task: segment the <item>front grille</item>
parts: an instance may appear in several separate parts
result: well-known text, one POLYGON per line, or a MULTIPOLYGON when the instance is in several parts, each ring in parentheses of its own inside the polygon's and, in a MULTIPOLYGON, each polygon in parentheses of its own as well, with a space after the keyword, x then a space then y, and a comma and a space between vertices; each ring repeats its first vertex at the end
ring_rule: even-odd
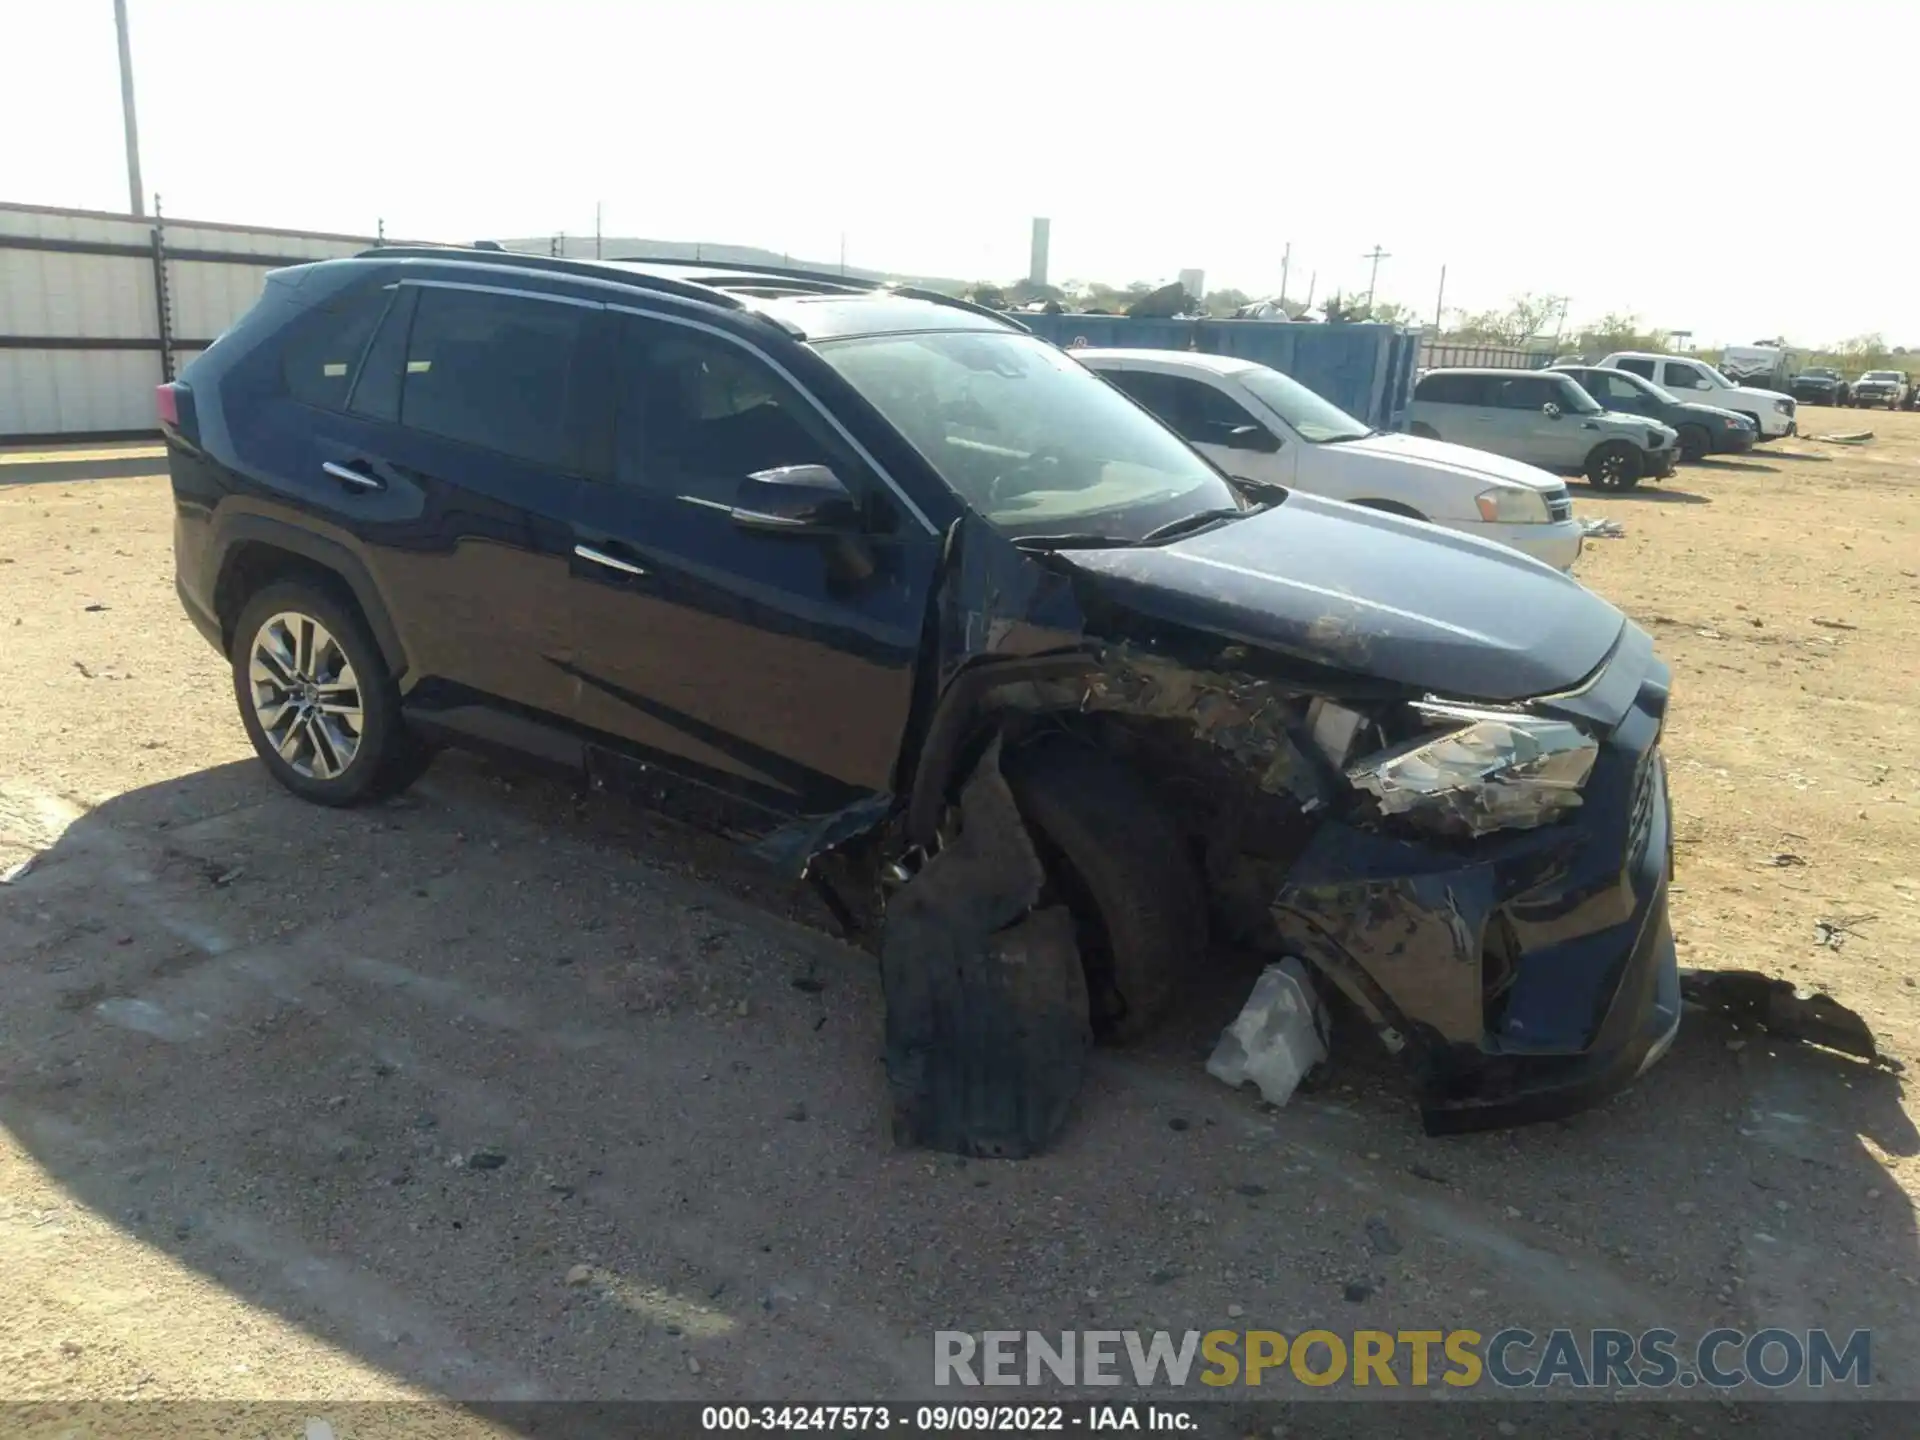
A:
POLYGON ((1630 860, 1637 860, 1645 849, 1651 830, 1660 787, 1657 781, 1663 767, 1663 759, 1657 746, 1648 750, 1642 759, 1635 777, 1635 787, 1630 811, 1627 852, 1630 860))
POLYGON ((1547 506, 1550 522, 1561 522, 1572 517, 1572 501, 1563 489, 1557 493, 1550 493, 1547 497, 1547 506))

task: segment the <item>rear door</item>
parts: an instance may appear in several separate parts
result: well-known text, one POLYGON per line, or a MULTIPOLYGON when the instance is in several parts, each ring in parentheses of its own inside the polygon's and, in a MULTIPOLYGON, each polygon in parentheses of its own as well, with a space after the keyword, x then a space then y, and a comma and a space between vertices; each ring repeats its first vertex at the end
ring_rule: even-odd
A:
POLYGON ((1490 404, 1490 390, 1497 377, 1472 372, 1428 375, 1417 383, 1414 399, 1420 419, 1443 440, 1489 450, 1496 450, 1494 428, 1499 417, 1490 404))
POLYGON ((570 534, 566 521, 574 485, 604 460, 605 441, 595 422, 606 411, 604 369, 591 356, 606 320, 601 307, 559 296, 500 291, 454 283, 410 281, 399 286, 339 423, 316 433, 316 462, 368 515, 369 561, 409 655, 409 707, 457 728, 526 746, 523 722, 561 719, 570 710, 576 685, 567 668, 570 534))
POLYGON ((941 540, 889 485, 863 451, 763 351, 715 329, 670 315, 614 314, 616 442, 611 472, 578 485, 570 515, 569 605, 578 719, 617 745, 780 813, 825 814, 869 793, 889 791, 911 704, 917 662, 941 540), (745 528, 731 514, 745 476, 780 466, 827 465, 862 506, 864 535, 824 537, 745 528))

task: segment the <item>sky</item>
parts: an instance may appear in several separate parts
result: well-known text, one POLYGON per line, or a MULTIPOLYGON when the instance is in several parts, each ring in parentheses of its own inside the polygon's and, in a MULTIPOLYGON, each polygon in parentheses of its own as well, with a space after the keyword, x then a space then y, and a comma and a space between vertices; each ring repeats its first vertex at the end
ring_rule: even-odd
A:
MULTIPOLYGON (((1378 245, 1378 294, 1432 318, 1444 265, 1446 310, 1492 308, 1519 292, 1566 295, 1573 325, 1619 311, 1708 346, 1780 335, 1810 345, 1873 332, 1920 347, 1920 295, 1904 245, 1915 215, 1910 89, 1920 10, 1907 0, 1861 0, 1843 9, 1714 0, 1507 3, 1416 0, 895 1, 830 0, 129 0, 144 187, 176 217, 335 231, 448 241, 592 231, 597 202, 606 234, 747 244, 834 261, 915 274, 1008 280, 1026 273, 1031 217, 1052 220, 1052 280, 1162 281, 1199 267, 1208 287, 1277 293, 1289 244, 1288 295, 1364 292, 1378 245)), ((128 198, 112 0, 0 0, 0 33, 10 37, 0 102, 0 200, 123 211, 128 198)))

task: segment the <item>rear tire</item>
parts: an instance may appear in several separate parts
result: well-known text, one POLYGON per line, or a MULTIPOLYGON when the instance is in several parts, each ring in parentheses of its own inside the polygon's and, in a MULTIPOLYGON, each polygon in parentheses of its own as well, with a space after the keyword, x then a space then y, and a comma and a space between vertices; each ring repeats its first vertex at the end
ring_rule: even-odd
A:
POLYGON ((1701 460, 1711 453, 1711 440, 1706 430, 1699 425, 1687 424, 1678 428, 1678 443, 1682 458, 1691 462, 1701 460))
POLYGON ((1206 950, 1207 909, 1204 888, 1181 833, 1131 772, 1107 756, 1066 736, 1049 736, 1003 757, 1002 769, 1048 871, 1049 887, 1074 916, 1088 982, 1092 1028, 1099 1039, 1124 1042, 1144 1035, 1175 1006, 1181 982, 1197 967, 1206 950))
POLYGON ((273 777, 300 798, 331 806, 349 806, 391 796, 415 780, 431 760, 431 750, 406 730, 396 684, 357 610, 319 583, 298 578, 268 585, 247 602, 234 626, 230 660, 236 697, 247 734, 273 777))
POLYGON ((1636 447, 1624 441, 1610 441, 1596 447, 1586 460, 1585 473, 1590 483, 1597 488, 1618 491, 1630 490, 1639 483, 1644 469, 1642 454, 1636 447))

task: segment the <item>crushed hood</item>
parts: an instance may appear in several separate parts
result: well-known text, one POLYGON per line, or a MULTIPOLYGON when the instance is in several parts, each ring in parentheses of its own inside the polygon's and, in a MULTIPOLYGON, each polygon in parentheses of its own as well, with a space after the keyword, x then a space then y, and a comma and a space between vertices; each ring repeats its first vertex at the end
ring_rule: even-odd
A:
POLYGON ((1521 485, 1548 494, 1566 489, 1561 478, 1523 462, 1466 446, 1402 433, 1378 433, 1361 440, 1346 442, 1334 447, 1344 463, 1351 463, 1351 457, 1366 456, 1368 461, 1384 466, 1413 464, 1463 475, 1521 485))
POLYGON ((1059 551, 1056 558, 1106 601, 1167 623, 1183 625, 1329 667, 1461 700, 1514 701, 1573 688, 1602 664, 1626 623, 1618 610, 1570 578, 1515 550, 1405 518, 1294 492, 1271 510, 1165 545, 1128 549, 1059 551))

